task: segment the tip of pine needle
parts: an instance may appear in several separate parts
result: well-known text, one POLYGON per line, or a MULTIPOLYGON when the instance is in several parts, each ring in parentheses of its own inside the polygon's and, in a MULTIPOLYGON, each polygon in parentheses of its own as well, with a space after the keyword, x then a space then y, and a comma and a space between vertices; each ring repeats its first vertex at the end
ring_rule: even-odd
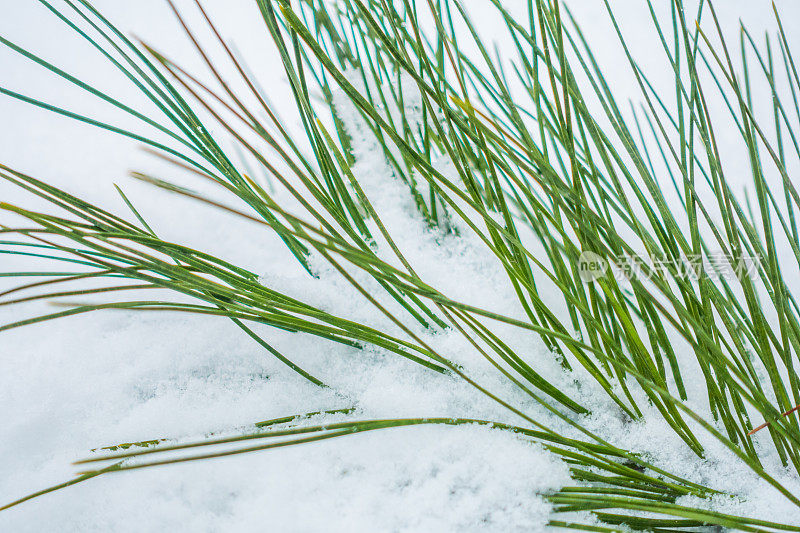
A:
MULTIPOLYGON (((748 432, 747 436, 751 436, 762 429, 770 425, 772 421, 766 422, 748 432)), ((780 418, 784 418, 791 414, 800 409, 800 405, 799 405, 781 414, 780 418)))

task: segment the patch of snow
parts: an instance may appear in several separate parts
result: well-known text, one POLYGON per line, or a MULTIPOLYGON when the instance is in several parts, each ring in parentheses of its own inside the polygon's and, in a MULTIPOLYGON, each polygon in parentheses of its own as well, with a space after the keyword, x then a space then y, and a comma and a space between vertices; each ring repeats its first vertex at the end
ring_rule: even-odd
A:
MULTIPOLYGON (((332 386, 323 390, 302 380, 223 319, 119 311, 76 317, 0 334, 0 503, 71 478, 76 468, 69 464, 97 446, 164 437, 192 440, 214 431, 232 431, 257 421, 322 409, 356 407, 358 418, 450 416, 521 422, 462 381, 435 373, 379 349, 359 350, 308 337, 267 329, 257 330, 284 354, 332 386)), ((540 531, 550 517, 550 507, 539 495, 571 483, 566 466, 540 447, 507 433, 486 428, 422 426, 381 431, 267 452, 103 476, 0 513, 1 531, 368 531, 540 531)), ((578 372, 567 376, 538 336, 500 325, 495 329, 546 378, 594 411, 582 422, 609 441, 643 453, 665 469, 742 497, 714 502, 715 510, 800 523, 800 513, 709 437, 702 440, 709 454, 703 461, 690 454, 656 412, 646 414, 646 423, 625 423, 605 394, 578 372)), ((339 107, 354 139, 355 174, 398 245, 422 279, 458 300, 521 317, 518 302, 494 256, 469 232, 448 236, 430 230, 417 214, 406 185, 392 178, 375 140, 359 126, 357 114, 341 100, 339 107)), ((320 279, 309 278, 277 238, 250 224, 133 186, 152 225, 172 238, 213 252, 260 273, 264 284, 338 315, 389 330, 397 329, 318 256, 313 262, 320 279)), ((415 326, 414 332, 465 368, 478 381, 550 426, 569 432, 559 420, 512 387, 456 332, 432 333, 415 326)), ((57 162, 79 163, 93 154, 71 155, 57 139, 46 137, 47 145, 62 146, 55 162, 30 164, 44 179, 61 179, 75 191, 88 191, 98 203, 117 202, 112 189, 87 180, 87 171, 57 162)), ((800 493, 800 482, 779 467, 778 458, 764 449, 764 466, 789 488, 800 493)), ((114 148, 90 169, 104 179, 117 176, 101 166, 118 157, 127 167, 129 151, 108 140, 114 148)), ((0 324, 41 309, 33 305, 23 310, 0 308, 0 324)), ((445 159, 436 165, 448 176, 455 175, 445 159)), ((367 288, 378 287, 370 278, 354 273, 367 288)), ((380 302, 399 314, 398 306, 384 295, 380 302)), ((388 247, 379 242, 382 257, 390 258, 388 247)), ((242 14, 244 2, 230 10, 242 14)))

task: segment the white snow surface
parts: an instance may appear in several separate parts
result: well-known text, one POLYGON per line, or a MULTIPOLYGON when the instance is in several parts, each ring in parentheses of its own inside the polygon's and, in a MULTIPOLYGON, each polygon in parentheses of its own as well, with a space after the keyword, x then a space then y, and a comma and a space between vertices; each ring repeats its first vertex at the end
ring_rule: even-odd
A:
MULTIPOLYGON (((70 464, 98 446, 165 437, 191 441, 213 432, 235 433, 257 421, 317 410, 354 407, 358 418, 448 416, 522 422, 463 382, 440 375, 377 349, 358 350, 297 334, 258 329, 279 350, 331 386, 324 390, 301 379, 224 319, 118 311, 70 318, 0 333, 0 504, 71 478, 77 468, 70 464)), ((423 426, 372 432, 317 443, 225 458, 102 476, 0 513, 0 532, 138 531, 421 532, 543 530, 551 509, 539 495, 571 483, 566 465, 537 445, 501 431, 474 426, 423 426)), ((309 278, 276 237, 259 227, 126 180, 129 168, 171 172, 140 152, 133 143, 0 97, 0 161, 124 214, 112 185, 119 182, 160 235, 215 254, 259 273, 264 283, 335 314, 382 328, 393 328, 330 267, 315 257, 319 279, 309 278)), ((799 511, 731 457, 711 436, 703 440, 709 458, 697 461, 656 413, 641 424, 623 423, 605 395, 590 385, 577 386, 581 375, 566 376, 537 336, 498 327, 498 333, 514 331, 513 345, 548 379, 594 410, 584 424, 611 442, 648 453, 654 464, 738 496, 735 501, 715 501, 716 510, 800 523, 799 511)), ((404 185, 391 180, 368 135, 360 135, 354 113, 341 101, 340 110, 353 131, 357 164, 353 170, 401 249, 423 279, 453 298, 518 315, 518 304, 498 264, 475 238, 434 235, 418 218, 404 185)), ((40 6, 9 0, 1 0, 0 34, 31 48, 49 60, 139 103, 142 98, 40 6)), ((290 100, 252 1, 209 1, 205 3, 224 32, 233 38, 276 101, 290 100)), ((162 2, 98 0, 93 3, 128 30, 166 49, 191 67, 200 66, 162 2)), ((0 85, 82 112, 124 123, 118 115, 3 49, 0 53, 0 85)), ((549 425, 562 429, 563 424, 506 383, 457 335, 418 332, 482 384, 549 425)), ((594 22, 586 31, 602 57, 620 58, 599 3, 572 1, 577 18, 594 22)), ((733 32, 740 15, 758 32, 769 24, 768 3, 734 1, 716 7, 733 32)), ((616 2, 632 38, 646 42, 654 37, 637 28, 646 15, 637 1, 616 2)), ((782 470, 765 445, 764 463, 789 489, 800 493, 800 482, 782 470)), ((41 305, 0 309, 0 324, 48 309, 41 305)), ((41 264, 34 261, 0 256, 0 272, 41 264)), ((800 20, 798 5, 786 2, 784 18, 791 36, 800 20)), ((0 198, 19 200, 22 194, 0 183, 0 198)), ((176 2, 196 21, 188 1, 176 2)), ((337 415, 314 418, 320 422, 346 419, 337 415)), ((489 19, 481 33, 492 34, 489 19)))

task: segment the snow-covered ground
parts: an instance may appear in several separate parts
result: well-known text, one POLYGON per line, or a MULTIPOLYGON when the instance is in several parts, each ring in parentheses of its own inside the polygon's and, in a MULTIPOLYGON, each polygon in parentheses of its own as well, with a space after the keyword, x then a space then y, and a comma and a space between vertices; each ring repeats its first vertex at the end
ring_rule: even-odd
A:
MULTIPOLYGON (((264 334, 278 349, 332 386, 324 390, 304 382, 226 320, 167 314, 110 312, 82 316, 0 333, 0 504, 71 478, 76 468, 69 464, 99 446, 158 438, 195 438, 217 431, 232 431, 257 421, 323 409, 355 407, 361 417, 457 416, 518 422, 467 386, 376 350, 360 351, 316 339, 270 330, 264 334)), ((412 427, 221 459, 103 476, 0 513, 0 532, 122 531, 420 531, 537 531, 547 522, 550 507, 536 494, 570 483, 566 466, 540 448, 498 431, 472 427, 412 427)), ((340 315, 382 324, 341 278, 319 264, 323 276, 313 281, 300 268, 275 236, 247 223, 156 192, 125 177, 129 169, 165 170, 131 142, 0 96, 0 162, 53 183, 101 205, 125 212, 112 184, 120 183, 160 236, 203 249, 261 274, 271 285, 340 315)), ((369 158, 369 140, 361 139, 359 176, 385 220, 414 265, 448 294, 495 309, 513 308, 515 300, 492 257, 467 238, 435 239, 397 198, 391 182, 372 183, 381 174, 369 158)), ((719 503, 725 511, 800 523, 800 512, 768 490, 749 472, 732 467, 720 445, 708 441, 709 459, 702 464, 681 450, 671 430, 657 422, 627 426, 604 412, 602 399, 587 425, 607 438, 651 453, 655 461, 674 472, 747 498, 740 504, 719 503)), ((93 80, 117 96, 142 104, 142 97, 38 3, 0 0, 0 35, 25 46, 73 74, 93 80)), ((276 101, 288 101, 287 89, 252 0, 207 0, 206 5, 226 35, 231 36, 276 101)), ((162 0, 97 0, 93 3, 121 26, 192 67, 200 66, 162 0)), ((124 118, 7 50, 0 50, 0 85, 80 112, 125 125, 124 118)), ((569 4, 612 73, 625 70, 600 2, 572 0, 569 4)), ((736 0, 716 6, 726 28, 735 35, 739 16, 758 34, 771 23, 769 2, 736 0)), ((657 50, 640 1, 616 1, 624 28, 643 58, 657 50)), ((591 387, 579 391, 560 371, 537 337, 515 338, 516 346, 538 361, 547 377, 591 401, 591 387)), ((492 386, 503 386, 456 335, 430 339, 492 386)), ((789 34, 800 36, 800 9, 796 2, 779 2, 789 34)), ((44 308, 34 306, 0 309, 0 325, 44 308)), ((0 272, 36 262, 0 256, 0 272)), ((20 200, 21 193, 0 182, 1 200, 20 200)), ((800 493, 800 482, 778 473, 779 480, 800 493)), ((549 417, 534 405, 524 405, 543 420, 549 417)), ((625 94, 627 78, 620 74, 618 90, 625 94)), ((491 22, 478 30, 490 36, 491 22)), ((189 0, 177 2, 190 13, 189 0)))

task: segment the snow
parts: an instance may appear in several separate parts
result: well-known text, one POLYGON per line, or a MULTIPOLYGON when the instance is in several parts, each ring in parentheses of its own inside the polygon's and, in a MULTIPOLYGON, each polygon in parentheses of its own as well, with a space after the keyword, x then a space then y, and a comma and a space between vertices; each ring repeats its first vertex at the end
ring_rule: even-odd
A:
MULTIPOLYGON (((331 386, 325 390, 303 381, 228 322, 214 318, 115 311, 67 319, 0 333, 0 504, 71 478, 76 468, 70 464, 98 446, 166 437, 191 441, 213 432, 235 432, 257 421, 317 410, 355 407, 357 418, 456 416, 518 423, 522 422, 460 380, 435 373, 379 349, 356 350, 314 338, 259 328, 276 348, 331 386)), ((507 433, 482 427, 420 426, 380 431, 272 451, 103 476, 0 513, 0 531, 366 531, 538 531, 545 527, 551 508, 539 495, 571 483, 566 465, 538 446, 507 433)), ((385 329, 395 329, 318 256, 313 263, 318 279, 308 277, 277 238, 262 228, 125 180, 124 173, 131 168, 166 171, 129 142, 1 98, 0 114, 10 127, 0 128, 0 161, 125 213, 111 183, 120 183, 160 235, 206 250, 259 273, 265 284, 333 313, 385 329)), ((578 387, 579 374, 567 377, 537 336, 497 325, 498 335, 514 332, 513 347, 536 364, 536 370, 595 412, 584 424, 607 440, 646 453, 657 466, 740 496, 737 500, 713 502, 715 510, 800 523, 800 512, 737 462, 709 435, 702 441, 709 454, 704 462, 692 455, 654 411, 641 423, 627 423, 618 416, 607 397, 587 382, 578 387)), ((518 304, 496 260, 475 237, 433 234, 418 218, 405 185, 391 180, 371 138, 360 133, 355 112, 337 101, 355 140, 356 175, 393 237, 421 278, 453 298, 517 316, 518 304)), ((8 15, 0 24, 0 34, 30 46, 69 71, 103 79, 116 94, 138 96, 37 7, 5 0, 8 15)), ((456 333, 431 334, 418 328, 414 332, 465 368, 477 381, 546 423, 566 432, 563 423, 511 387, 456 333)), ((126 2, 98 1, 94 3, 127 28, 197 66, 161 1, 126 2)), ((120 120, 114 113, 3 51, 0 56, 2 84, 95 116, 120 120)), ((225 33, 232 35, 257 72, 275 73, 275 58, 264 53, 264 36, 250 1, 206 2, 225 33)), ((766 11, 736 0, 717 7, 729 28, 740 14, 758 26, 770 18, 766 11)), ((800 492, 800 483, 764 448, 765 467, 794 492, 800 492)), ((47 309, 40 304, 17 308, 0 307, 0 324, 47 309)), ((595 2, 571 2, 578 18, 602 20, 595 2)), ((263 80, 278 101, 287 101, 287 85, 273 74, 263 80)), ((2 271, 36 263, 1 256, 2 271)), ((614 40, 606 26, 591 31, 601 44, 614 40)), ((17 201, 21 194, 0 183, 0 196, 17 201)), ((635 33, 636 21, 647 15, 639 8, 626 23, 635 33)), ((315 421, 341 420, 344 415, 316 416, 315 421)), ((619 57, 610 43, 606 54, 619 57)), ((368 288, 375 282, 358 277, 368 288)))

